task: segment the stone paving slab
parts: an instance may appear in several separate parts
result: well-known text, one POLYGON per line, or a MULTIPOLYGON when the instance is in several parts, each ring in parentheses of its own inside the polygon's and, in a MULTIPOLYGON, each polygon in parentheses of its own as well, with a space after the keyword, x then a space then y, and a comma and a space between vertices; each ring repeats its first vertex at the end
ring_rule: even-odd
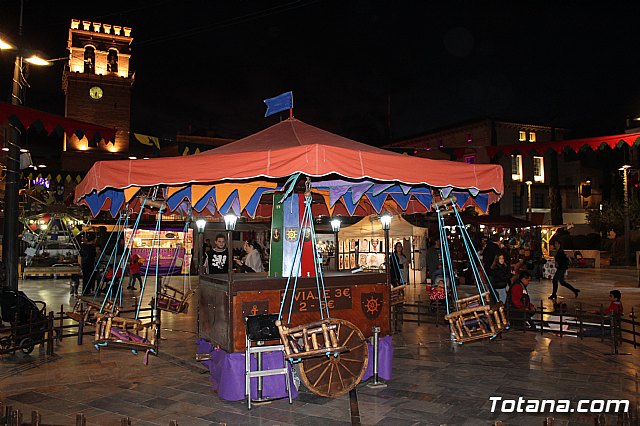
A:
MULTIPOLYGON (((394 335, 394 376, 385 389, 372 389, 363 384, 358 387, 361 422, 367 425, 488 425, 499 419, 510 425, 541 425, 545 414, 490 413, 490 395, 516 399, 520 396, 538 399, 629 399, 635 409, 638 405, 640 352, 627 345, 622 349, 632 355, 610 356, 608 342, 593 338, 584 340, 512 330, 492 342, 483 341, 460 346, 450 344, 448 328, 442 326, 405 324, 402 332, 394 335)), ((30 356, 4 356, 0 358, 0 401, 22 409, 28 417, 31 410, 38 410, 46 423, 75 425, 75 414, 82 411, 91 425, 118 425, 122 416, 130 416, 134 425, 168 425, 172 419, 183 425, 229 424, 234 425, 350 425, 349 401, 347 395, 334 399, 323 398, 304 390, 293 404, 281 400, 247 410, 245 402, 221 401, 210 388, 209 376, 199 363, 194 362, 196 309, 192 307, 188 315, 163 315, 160 357, 150 357, 149 366, 142 366, 142 357, 126 352, 93 349, 90 336, 85 336, 85 344, 79 347, 73 338, 56 345, 56 356, 48 357, 38 349, 30 356)), ((591 270, 584 273, 571 271, 569 280, 582 289, 580 299, 595 306, 606 297, 613 284, 622 290, 626 310, 640 302, 636 270, 591 270)), ((68 310, 74 303, 64 282, 46 280, 21 283, 23 291, 48 299, 49 307, 64 304, 68 310)), ((576 413, 554 414, 556 425, 592 425, 594 416, 576 413)), ((532 283, 531 294, 535 303, 549 304, 545 297, 550 291, 550 281, 532 283)), ((420 285, 411 291, 415 297, 426 296, 420 285)))

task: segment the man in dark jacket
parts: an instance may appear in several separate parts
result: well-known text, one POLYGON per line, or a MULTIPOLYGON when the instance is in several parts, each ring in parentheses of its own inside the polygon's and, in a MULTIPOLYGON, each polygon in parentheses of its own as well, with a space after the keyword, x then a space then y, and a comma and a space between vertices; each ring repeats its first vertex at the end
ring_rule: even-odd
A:
POLYGON ((497 255, 500 254, 501 250, 497 243, 498 237, 494 235, 487 243, 482 253, 482 261, 485 271, 489 275, 491 275, 491 267, 497 255))
POLYGON ((580 290, 575 288, 567 282, 566 283, 565 277, 570 261, 561 246, 560 242, 557 239, 555 243, 556 252, 555 256, 556 272, 552 280, 553 286, 553 291, 551 296, 549 296, 549 299, 553 300, 557 299, 558 282, 563 286, 567 288, 573 292, 577 299, 580 290))

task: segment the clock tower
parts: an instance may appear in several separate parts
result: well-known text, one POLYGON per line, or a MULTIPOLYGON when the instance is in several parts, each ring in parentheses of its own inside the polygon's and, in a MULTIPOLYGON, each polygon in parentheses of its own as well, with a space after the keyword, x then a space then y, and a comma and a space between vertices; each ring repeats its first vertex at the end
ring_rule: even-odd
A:
POLYGON ((75 135, 65 138, 62 166, 67 171, 87 171, 95 161, 101 160, 125 158, 129 150, 129 139, 131 104, 131 90, 134 78, 130 70, 131 42, 131 28, 108 24, 72 19, 68 37, 69 63, 64 72, 62 85, 65 95, 65 117, 117 129, 115 143, 101 141, 97 145, 85 137, 80 139, 75 135))

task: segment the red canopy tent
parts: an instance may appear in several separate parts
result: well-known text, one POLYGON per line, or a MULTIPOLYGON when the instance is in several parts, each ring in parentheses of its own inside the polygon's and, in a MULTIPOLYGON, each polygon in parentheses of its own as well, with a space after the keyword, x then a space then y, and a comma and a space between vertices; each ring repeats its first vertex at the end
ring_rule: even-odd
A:
POLYGON ((356 210, 364 206, 373 207, 378 211, 394 200, 402 211, 426 211, 432 196, 425 191, 440 189, 447 195, 452 192, 462 195, 463 203, 484 197, 484 205, 497 201, 503 193, 503 172, 501 166, 473 164, 417 158, 391 152, 342 137, 290 118, 257 133, 232 143, 195 156, 97 162, 76 189, 75 200, 88 203, 95 215, 100 208, 110 208, 113 215, 120 206, 133 198, 140 188, 162 186, 171 209, 176 209, 187 199, 197 211, 205 210, 225 212, 231 208, 238 213, 248 210, 250 217, 255 215, 260 196, 279 187, 285 178, 299 173, 313 179, 315 192, 324 196, 329 211, 338 208, 340 213, 359 214, 370 212, 370 207, 364 212, 356 210))

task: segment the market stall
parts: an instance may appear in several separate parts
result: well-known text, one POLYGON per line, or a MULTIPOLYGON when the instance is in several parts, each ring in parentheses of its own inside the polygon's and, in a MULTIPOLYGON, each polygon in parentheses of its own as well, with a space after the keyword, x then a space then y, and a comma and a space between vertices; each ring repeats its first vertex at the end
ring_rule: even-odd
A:
MULTIPOLYGON (((151 257, 149 273, 155 274, 157 264, 159 275, 168 275, 185 274, 189 273, 191 262, 193 243, 193 229, 189 229, 185 232, 174 230, 163 230, 158 233, 151 229, 137 229, 134 235, 132 228, 124 229, 125 247, 131 247, 131 255, 136 255, 141 259, 145 260, 151 257)), ((141 267, 142 273, 147 273, 146 262, 141 267)))
MULTIPOLYGON (((364 218, 358 222, 341 230, 339 234, 339 265, 343 265, 340 269, 351 269, 360 267, 369 271, 384 270, 385 256, 385 248, 384 233, 380 220, 373 214, 364 218)), ((428 229, 413 225, 400 216, 396 216, 393 226, 389 230, 390 240, 389 244, 390 250, 398 242, 403 244, 405 256, 409 259, 411 268, 409 275, 410 282, 422 282, 423 278, 419 272, 421 262, 419 250, 428 234, 428 229)))
MULTIPOLYGON (((414 212, 428 211, 434 199, 454 195, 459 207, 473 205, 484 211, 503 194, 503 179, 501 166, 457 163, 409 157, 359 143, 330 133, 291 118, 260 132, 225 146, 192 157, 160 158, 139 162, 135 160, 96 163, 76 189, 76 200, 88 205, 94 214, 104 208, 115 214, 122 208, 139 209, 142 202, 149 199, 167 209, 188 215, 205 210, 216 217, 233 213, 247 218, 272 217, 269 276, 257 275, 201 276, 198 296, 200 311, 199 335, 231 354, 245 347, 244 315, 248 313, 277 313, 293 333, 300 321, 326 321, 324 311, 332 318, 346 318, 364 336, 371 336, 373 327, 381 327, 383 339, 389 334, 389 288, 384 274, 376 273, 357 275, 346 273, 325 277, 325 291, 317 291, 321 269, 314 267, 317 245, 312 225, 304 220, 309 217, 414 212), (290 280, 297 280, 301 277, 288 306, 283 305, 290 280), (285 306, 291 314, 283 316, 285 306)), ((336 345, 333 325, 322 322, 327 328, 324 343, 332 342, 331 354, 341 366, 341 352, 346 349, 336 345)), ((330 389, 335 380, 337 391, 327 392, 333 396, 346 392, 334 374, 324 378, 330 389)), ((313 391, 319 385, 307 383, 313 391)), ((391 230, 398 221, 396 217, 391 224, 391 230)), ((312 347, 306 354, 315 353, 312 347)))

